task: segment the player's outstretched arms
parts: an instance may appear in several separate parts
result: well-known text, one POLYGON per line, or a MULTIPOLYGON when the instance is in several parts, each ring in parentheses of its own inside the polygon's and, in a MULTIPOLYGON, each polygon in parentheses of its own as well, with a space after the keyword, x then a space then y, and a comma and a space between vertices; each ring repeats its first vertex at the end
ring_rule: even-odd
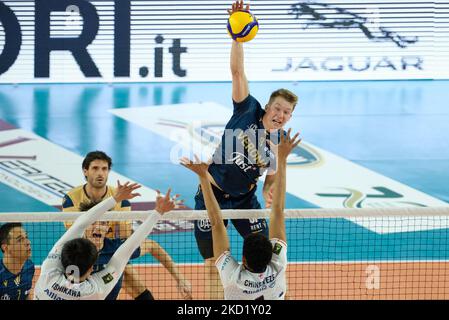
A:
POLYGON ((211 223, 212 230, 213 244, 214 256, 218 257, 225 251, 229 251, 230 248, 228 235, 223 220, 220 208, 213 192, 211 184, 207 176, 208 164, 201 162, 195 154, 195 162, 194 162, 187 158, 180 159, 180 164, 196 173, 199 177, 209 219, 211 223))
POLYGON ((278 161, 278 167, 273 188, 273 198, 271 208, 270 216, 269 237, 270 239, 275 238, 286 241, 285 222, 284 212, 285 206, 286 180, 286 174, 287 158, 291 151, 300 143, 301 139, 298 139, 300 133, 296 133, 293 137, 290 136, 291 132, 290 128, 285 137, 282 133, 280 136, 280 142, 276 149, 278 161))
POLYGON ((106 267, 107 268, 112 268, 116 272, 120 274, 122 273, 133 252, 137 249, 146 238, 152 230, 154 226, 163 214, 172 210, 175 208, 175 201, 170 196, 171 189, 168 190, 165 196, 158 195, 156 199, 156 206, 155 210, 149 212, 149 216, 145 220, 135 231, 119 248, 115 253, 106 267))
MULTIPOLYGON (((232 95, 233 101, 237 102, 242 102, 249 94, 249 89, 247 77, 246 78, 244 67, 244 55, 243 44, 236 41, 232 41, 231 53, 230 58, 230 67, 232 78, 232 95)), ((232 9, 227 10, 230 16, 233 12, 241 11, 249 11, 249 4, 247 4, 245 10, 244 7, 243 1, 237 1, 232 4, 232 9)))

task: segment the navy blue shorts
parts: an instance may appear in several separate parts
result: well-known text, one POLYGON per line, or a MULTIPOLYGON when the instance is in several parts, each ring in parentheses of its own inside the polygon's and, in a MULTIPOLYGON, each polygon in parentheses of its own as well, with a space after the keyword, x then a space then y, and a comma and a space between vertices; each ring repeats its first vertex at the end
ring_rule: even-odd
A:
MULTIPOLYGON (((211 184, 214 194, 221 209, 261 209, 261 206, 255 194, 257 187, 255 187, 248 193, 239 197, 232 197, 211 184)), ((213 251, 213 247, 211 227, 209 220, 199 220, 195 221, 195 236, 198 247, 201 254, 204 259, 212 258, 214 256, 213 251)), ((265 219, 231 219, 231 221, 238 232, 243 237, 247 236, 248 234, 261 232, 268 237, 268 225, 265 219)), ((195 210, 206 210, 203 195, 200 186, 195 196, 195 210)), ((227 226, 229 220, 224 220, 225 225, 227 226)))

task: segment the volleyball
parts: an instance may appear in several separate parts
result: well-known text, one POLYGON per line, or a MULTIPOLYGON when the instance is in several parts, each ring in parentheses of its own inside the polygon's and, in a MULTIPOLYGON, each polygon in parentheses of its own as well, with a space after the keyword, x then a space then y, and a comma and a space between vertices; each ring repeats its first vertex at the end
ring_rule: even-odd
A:
POLYGON ((256 35, 258 31, 258 20, 254 15, 249 12, 245 11, 237 11, 232 14, 228 19, 227 27, 228 33, 235 41, 240 42, 247 42, 253 39, 256 35))

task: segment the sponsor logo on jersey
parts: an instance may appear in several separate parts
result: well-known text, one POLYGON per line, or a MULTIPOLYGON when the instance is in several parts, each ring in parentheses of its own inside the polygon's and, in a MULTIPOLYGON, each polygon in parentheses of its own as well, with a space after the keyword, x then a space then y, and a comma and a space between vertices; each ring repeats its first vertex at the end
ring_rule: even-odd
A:
POLYGON ((278 243, 276 243, 273 248, 273 253, 274 253, 278 255, 279 255, 282 249, 282 246, 278 243))
POLYGON ((108 284, 109 282, 113 281, 114 277, 109 273, 104 276, 102 278, 104 282, 104 284, 108 284))
POLYGON ((17 285, 15 286, 19 286, 21 282, 21 277, 19 274, 14 280, 14 283, 17 285))

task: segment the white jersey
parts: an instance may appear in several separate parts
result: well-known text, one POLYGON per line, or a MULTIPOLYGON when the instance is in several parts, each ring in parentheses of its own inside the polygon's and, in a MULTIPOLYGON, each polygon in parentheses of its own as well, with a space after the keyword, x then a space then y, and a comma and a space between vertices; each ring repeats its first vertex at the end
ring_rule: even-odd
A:
POLYGON ((285 296, 287 288, 286 276, 287 262, 287 246, 284 241, 277 239, 271 239, 273 250, 272 259, 263 273, 253 273, 247 270, 232 257, 230 252, 226 251, 217 259, 216 264, 224 289, 224 296, 226 300, 283 300, 285 296))
POLYGON ((72 283, 65 275, 68 270, 64 270, 61 260, 61 252, 65 243, 71 240, 82 237, 86 228, 96 221, 104 213, 114 207, 116 203, 112 196, 94 207, 84 214, 79 217, 75 222, 57 242, 52 249, 41 267, 41 272, 36 284, 34 292, 34 299, 39 300, 104 300, 114 287, 121 276, 126 265, 129 259, 132 254, 151 231, 154 226, 161 215, 153 212, 138 229, 122 244, 102 271, 92 274, 84 281, 80 283, 72 283))
POLYGON ((90 276, 84 281, 80 283, 76 283, 72 284, 71 281, 66 278, 60 259, 60 254, 59 257, 54 257, 52 263, 47 265, 49 272, 46 272, 45 279, 41 277, 39 278, 39 282, 36 286, 34 297, 37 300, 104 300, 117 283, 117 279, 120 278, 121 272, 119 275, 113 268, 107 268, 90 276))

